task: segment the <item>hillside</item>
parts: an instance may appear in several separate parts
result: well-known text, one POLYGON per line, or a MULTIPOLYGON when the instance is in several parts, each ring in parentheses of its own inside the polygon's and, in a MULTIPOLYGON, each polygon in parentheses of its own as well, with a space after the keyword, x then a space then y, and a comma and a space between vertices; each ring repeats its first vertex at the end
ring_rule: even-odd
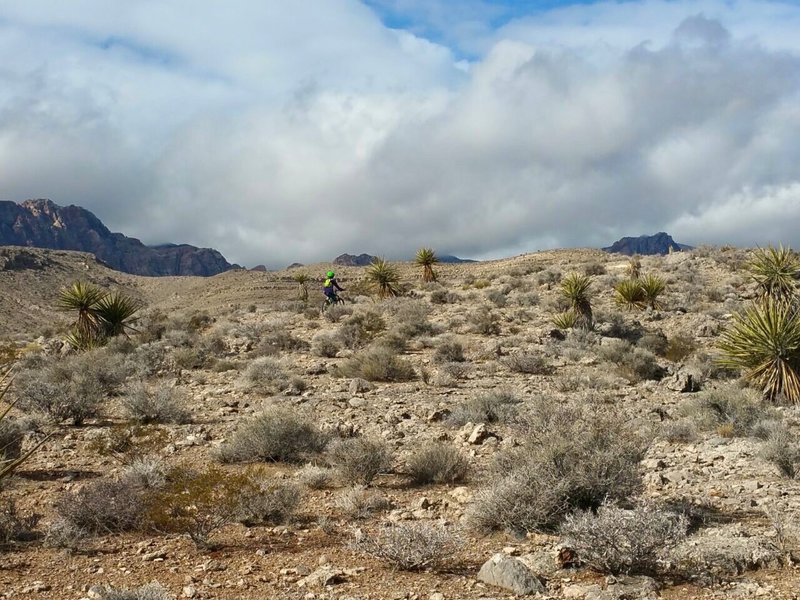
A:
MULTIPOLYGON (((296 269, 271 272, 231 271, 212 277, 142 277, 115 272, 82 253, 0 247, 0 342, 20 352, 12 398, 21 398, 13 414, 28 432, 25 447, 53 434, 21 469, 14 484, 0 491, 0 501, 13 502, 22 522, 0 554, 0 590, 40 598, 103 597, 105 587, 133 590, 157 580, 166 591, 156 598, 260 599, 267 598, 480 599, 515 597, 490 576, 491 558, 549 599, 793 598, 800 581, 793 558, 800 555, 800 481, 783 475, 771 455, 774 431, 786 431, 792 441, 800 429, 796 407, 763 405, 712 360, 718 335, 755 292, 743 269, 749 251, 707 249, 641 258, 643 272, 661 275, 667 284, 660 309, 626 310, 615 303, 613 286, 624 278, 628 259, 596 250, 553 250, 502 260, 437 266, 439 283, 422 284, 415 264, 399 263, 403 296, 378 302, 367 293, 363 267, 336 267, 350 304, 320 314, 318 283, 311 283, 309 303, 297 301, 296 269), (146 302, 132 339, 78 356, 62 356, 58 340, 71 318, 52 309, 58 288, 78 278, 126 292, 146 302), (616 499, 616 513, 643 543, 655 535, 658 559, 630 575, 609 576, 579 561, 601 550, 628 561, 630 555, 593 533, 586 548, 548 522, 564 523, 562 498, 570 484, 595 503, 616 499), (563 309, 558 282, 573 271, 592 274, 593 331, 555 331, 552 318, 563 309), (38 388, 60 376, 52 395, 86 412, 80 425, 44 416, 38 388), (188 475, 176 467, 196 469, 191 490, 171 487, 188 475), (211 523, 205 547, 187 536, 211 523), (424 556, 418 568, 407 568, 409 547, 424 556), (225 513, 230 490, 238 511, 225 513), (413 535, 406 547, 390 534, 413 535), (432 483, 424 479, 428 472, 445 473, 432 483), (161 506, 170 514, 153 527, 161 506), (260 456, 255 447, 279 440, 260 456), (686 530, 669 539, 667 526, 686 530), (120 525, 120 506, 132 519, 120 525)), ((298 267, 314 277, 329 266, 322 264, 298 267)))
POLYGON ((146 246, 137 239, 128 237, 120 233, 113 233, 92 213, 78 206, 61 207, 49 200, 26 200, 20 204, 0 200, 0 246, 10 245, 89 252, 114 269, 133 274, 152 276, 185 275, 211 276, 236 267, 230 263, 216 250, 183 244, 167 244, 151 247, 146 246))

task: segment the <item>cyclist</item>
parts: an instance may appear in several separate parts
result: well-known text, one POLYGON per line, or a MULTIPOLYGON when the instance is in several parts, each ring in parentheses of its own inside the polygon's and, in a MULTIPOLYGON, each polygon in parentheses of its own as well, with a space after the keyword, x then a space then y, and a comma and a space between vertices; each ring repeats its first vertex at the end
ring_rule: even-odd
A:
POLYGON ((327 304, 333 304, 339 300, 335 290, 345 291, 338 283, 335 278, 335 273, 332 271, 327 271, 324 283, 323 291, 327 299, 327 304))

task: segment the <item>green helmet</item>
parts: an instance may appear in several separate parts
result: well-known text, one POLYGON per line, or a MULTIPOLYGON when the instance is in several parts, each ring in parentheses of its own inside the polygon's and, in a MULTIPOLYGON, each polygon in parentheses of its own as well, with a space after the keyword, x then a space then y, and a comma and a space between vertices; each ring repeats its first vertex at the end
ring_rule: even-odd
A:
POLYGON ((328 271, 326 275, 326 277, 330 279, 335 277, 335 273, 332 271, 328 271))

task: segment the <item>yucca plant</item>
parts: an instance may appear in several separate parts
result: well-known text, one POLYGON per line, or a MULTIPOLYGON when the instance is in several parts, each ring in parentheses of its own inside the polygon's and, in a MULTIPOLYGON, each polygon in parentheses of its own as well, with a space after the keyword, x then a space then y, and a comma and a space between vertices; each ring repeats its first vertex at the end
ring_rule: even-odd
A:
POLYGON ((628 277, 635 280, 639 278, 641 274, 641 270, 642 266, 640 257, 635 254, 631 256, 626 266, 626 273, 628 277))
POLYGON ((621 281, 614 287, 615 293, 615 299, 617 303, 630 309, 639 309, 644 308, 646 299, 641 283, 638 279, 627 279, 621 281))
POLYGON ((576 326, 587 329, 591 329, 593 322, 590 287, 591 287, 593 277, 575 272, 571 272, 563 278, 560 284, 561 295, 568 301, 571 309, 577 313, 578 319, 576 326))
POLYGON ((743 312, 735 315, 732 324, 722 333, 718 347, 722 354, 717 360, 722 367, 742 369, 744 377, 758 387, 767 399, 774 400, 782 398, 795 404, 800 403, 800 313, 797 305, 767 296, 753 304, 743 312))
POLYGON ((308 284, 311 279, 307 273, 300 272, 293 274, 292 278, 298 285, 298 297, 300 301, 307 302, 309 295, 308 284))
POLYGON ((424 282, 432 282, 437 280, 437 276, 432 267, 440 261, 432 248, 423 247, 417 251, 415 258, 415 263, 423 268, 423 273, 422 278, 424 282))
POLYGON ((659 298, 666 289, 666 284, 663 278, 654 274, 649 274, 638 280, 644 297, 644 303, 652 309, 660 309, 662 305, 659 298))
POLYGON ((93 285, 80 281, 76 281, 70 286, 60 291, 57 305, 60 310, 77 312, 77 317, 72 329, 79 338, 94 338, 99 337, 103 329, 102 321, 97 310, 99 302, 106 296, 107 292, 93 285))
POLYGON ((366 274, 366 278, 372 288, 376 290, 379 297, 384 298, 395 296, 398 294, 396 287, 399 281, 399 274, 397 268, 387 262, 385 258, 379 257, 373 260, 372 264, 367 267, 366 274))
MULTIPOLYGON (((22 445, 21 434, 16 434, 13 428, 6 427, 4 422, 16 401, 7 404, 4 408, 0 407, 0 434, 4 431, 10 432, 10 436, 2 436, 3 443, 0 447, 0 482, 7 478, 39 448, 50 437, 49 435, 40 441, 23 455, 20 451, 22 445)), ((3 403, 12 381, 11 372, 11 367, 0 368, 0 403, 3 403)))
POLYGON ((780 300, 792 299, 797 293, 797 281, 800 276, 800 261, 795 253, 789 248, 785 248, 781 245, 777 249, 771 246, 765 249, 760 248, 755 251, 747 267, 758 286, 760 296, 768 296, 780 300))
POLYGON ((574 310, 571 309, 555 315, 552 319, 553 324, 559 329, 565 330, 575 328, 578 324, 580 317, 578 313, 574 310))
POLYGON ((97 303, 96 312, 101 321, 104 337, 114 337, 118 335, 127 335, 128 331, 133 331, 132 322, 135 314, 141 309, 142 305, 139 301, 124 295, 118 292, 114 292, 106 295, 97 303))

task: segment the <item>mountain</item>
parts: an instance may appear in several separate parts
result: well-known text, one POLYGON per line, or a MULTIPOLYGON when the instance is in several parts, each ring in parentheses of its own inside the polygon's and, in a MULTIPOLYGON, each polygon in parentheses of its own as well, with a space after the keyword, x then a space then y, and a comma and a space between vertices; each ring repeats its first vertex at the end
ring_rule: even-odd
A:
MULTIPOLYGON (((334 259, 333 264, 344 266, 368 266, 378 257, 363 253, 359 255, 343 254, 334 259)), ((470 259, 462 259, 458 257, 450 255, 443 255, 438 257, 440 263, 452 264, 471 263, 478 262, 470 259)), ((413 261, 413 258, 409 260, 413 261)))
POLYGON ((98 259, 114 269, 132 274, 150 276, 186 275, 209 276, 239 267, 229 263, 217 250, 182 244, 167 244, 155 246, 145 246, 140 240, 128 237, 120 233, 113 233, 90 211, 74 205, 60 207, 48 199, 25 200, 19 204, 8 201, 0 201, 0 246, 7 245, 81 251, 93 253, 98 259))
POLYGON ((664 255, 674 251, 690 250, 694 247, 688 245, 676 243, 670 235, 664 232, 660 232, 652 236, 645 235, 637 237, 624 237, 607 247, 601 249, 607 252, 629 255, 637 254, 644 255, 664 255))

